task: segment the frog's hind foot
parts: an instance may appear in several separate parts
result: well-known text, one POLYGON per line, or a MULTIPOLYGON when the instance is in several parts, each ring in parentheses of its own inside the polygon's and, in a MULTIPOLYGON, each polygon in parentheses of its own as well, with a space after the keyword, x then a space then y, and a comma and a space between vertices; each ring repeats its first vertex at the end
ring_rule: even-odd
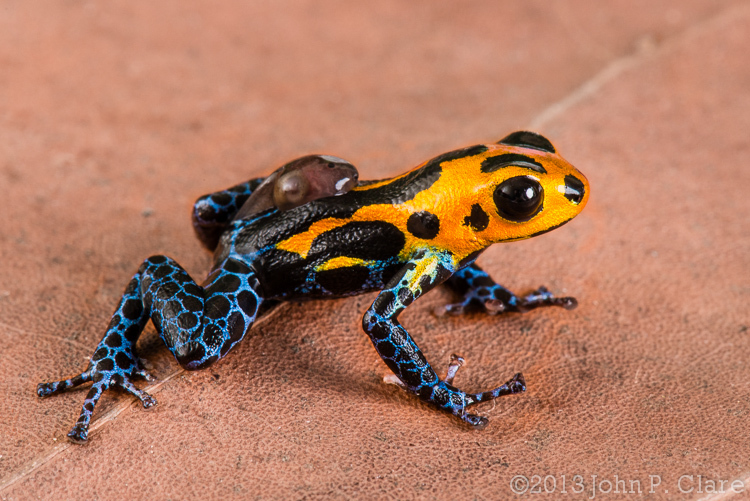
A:
POLYGON ((37 386, 37 393, 39 397, 47 397, 81 385, 92 380, 93 384, 87 395, 77 422, 67 435, 72 442, 81 444, 86 442, 88 438, 88 429, 95 406, 104 391, 117 387, 137 397, 141 402, 143 407, 147 409, 157 404, 156 399, 145 391, 139 389, 131 382, 130 377, 138 376, 150 381, 156 380, 152 376, 142 369, 133 370, 129 376, 121 373, 105 372, 98 371, 95 367, 90 366, 88 370, 69 379, 47 383, 42 383, 37 386))

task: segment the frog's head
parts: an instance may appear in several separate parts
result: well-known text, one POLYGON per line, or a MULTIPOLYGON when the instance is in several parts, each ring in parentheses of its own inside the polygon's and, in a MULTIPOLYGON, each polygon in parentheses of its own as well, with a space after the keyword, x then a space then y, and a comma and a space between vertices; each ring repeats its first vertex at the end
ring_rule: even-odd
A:
POLYGON ((477 235, 492 242, 520 240, 541 234, 563 225, 581 212, 589 198, 589 185, 586 177, 560 156, 549 140, 535 132, 519 131, 507 136, 486 152, 480 166, 481 173, 488 176, 482 190, 482 207, 489 209, 490 221, 485 230, 477 235))

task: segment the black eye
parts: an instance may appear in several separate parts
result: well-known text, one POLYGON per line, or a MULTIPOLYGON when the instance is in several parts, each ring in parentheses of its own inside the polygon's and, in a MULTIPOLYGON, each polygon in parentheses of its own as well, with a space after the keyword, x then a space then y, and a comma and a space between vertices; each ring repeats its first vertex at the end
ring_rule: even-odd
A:
POLYGON ((494 201, 497 208, 498 212, 502 217, 511 221, 520 222, 527 221, 537 214, 541 210, 543 201, 543 189, 539 182, 530 177, 524 176, 510 178, 498 186, 494 193, 494 201))

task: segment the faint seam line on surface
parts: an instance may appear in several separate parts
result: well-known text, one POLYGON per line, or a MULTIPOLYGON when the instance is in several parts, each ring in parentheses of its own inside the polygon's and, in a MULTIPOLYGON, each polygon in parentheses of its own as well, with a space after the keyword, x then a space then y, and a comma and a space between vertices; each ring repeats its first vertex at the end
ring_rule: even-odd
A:
POLYGON ((605 85, 623 73, 653 58, 669 53, 692 39, 716 28, 727 22, 735 21, 749 13, 750 9, 745 3, 737 7, 732 7, 722 11, 705 21, 690 25, 680 32, 666 39, 660 44, 651 45, 645 37, 646 43, 639 45, 635 52, 624 56, 609 63, 599 72, 565 97, 549 106, 530 121, 529 130, 539 130, 574 106, 595 93, 605 85))
POLYGON ((730 487, 729 489, 723 492, 711 494, 707 496, 698 499, 698 501, 719 501, 731 498, 741 493, 746 493, 748 490, 748 485, 750 482, 750 473, 747 473, 742 476, 737 477, 729 483, 730 487), (738 480, 744 485, 743 490, 739 492, 735 492, 731 487, 732 483, 738 480))
MULTIPOLYGON (((27 462, 20 467, 17 472, 5 480, 0 480, 0 495, 5 490, 45 465, 58 455, 71 447, 80 447, 79 445, 73 444, 65 439, 61 439, 53 447, 42 453, 34 459, 27 462)), ((134 405, 139 404, 138 400, 133 398, 114 407, 105 414, 93 421, 90 427, 90 436, 94 435, 97 430, 113 420, 124 411, 134 405)), ((186 372, 185 369, 180 368, 152 385, 145 387, 144 391, 155 393, 167 382, 186 372)), ((280 305, 271 309, 254 323, 252 328, 258 328, 272 319, 284 308, 280 305)))

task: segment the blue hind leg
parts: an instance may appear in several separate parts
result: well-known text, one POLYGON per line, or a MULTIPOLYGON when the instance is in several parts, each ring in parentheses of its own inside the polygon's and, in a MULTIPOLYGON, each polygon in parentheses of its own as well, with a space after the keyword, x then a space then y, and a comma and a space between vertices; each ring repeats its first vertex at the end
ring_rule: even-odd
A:
POLYGON ((130 379, 137 377, 150 378, 140 365, 135 345, 147 321, 151 319, 164 342, 182 366, 190 370, 202 369, 221 358, 242 339, 254 322, 262 300, 258 294, 258 282, 250 267, 230 258, 211 274, 203 287, 196 284, 183 268, 167 256, 153 256, 145 261, 128 285, 103 338, 97 347, 85 371, 69 379, 38 385, 37 392, 40 397, 56 394, 87 382, 93 382, 77 422, 67 435, 72 441, 81 443, 87 441, 89 424, 96 404, 104 391, 118 387, 138 397, 145 408, 157 404, 153 397, 135 387, 130 379))

